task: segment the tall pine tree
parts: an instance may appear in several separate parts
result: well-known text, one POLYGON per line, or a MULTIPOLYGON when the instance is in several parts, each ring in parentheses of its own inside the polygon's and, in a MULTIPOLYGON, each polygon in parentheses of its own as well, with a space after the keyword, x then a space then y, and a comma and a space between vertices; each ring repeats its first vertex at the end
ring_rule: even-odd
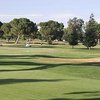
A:
POLYGON ((72 47, 73 49, 75 45, 77 45, 80 38, 80 34, 82 33, 82 27, 84 23, 85 22, 81 19, 77 19, 76 17, 74 18, 69 20, 68 23, 67 33, 68 35, 67 34, 69 46, 70 44, 72 47))
POLYGON ((92 14, 91 13, 89 21, 86 23, 85 32, 83 38, 83 45, 85 45, 89 50, 92 46, 93 47, 97 45, 97 23, 94 18, 94 15, 92 14))

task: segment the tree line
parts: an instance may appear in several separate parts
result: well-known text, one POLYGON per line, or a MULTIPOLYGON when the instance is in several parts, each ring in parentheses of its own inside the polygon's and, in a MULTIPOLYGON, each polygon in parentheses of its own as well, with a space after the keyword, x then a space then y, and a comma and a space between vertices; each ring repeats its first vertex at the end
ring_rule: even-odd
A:
POLYGON ((95 15, 91 14, 88 22, 85 23, 83 20, 84 19, 79 19, 76 17, 72 18, 74 19, 69 19, 68 24, 69 25, 65 28, 63 24, 56 21, 50 20, 46 22, 40 22, 38 25, 35 23, 26 18, 21 18, 17 19, 17 18, 14 19, 8 23, 4 23, 0 22, 0 38, 5 39, 9 42, 11 40, 15 40, 16 45, 20 39, 29 40, 37 38, 41 40, 43 40, 47 42, 48 44, 52 44, 52 43, 54 40, 61 41, 65 40, 67 42, 74 48, 75 45, 78 45, 78 43, 81 43, 89 49, 92 47, 96 46, 99 42, 100 44, 100 24, 95 21, 94 16, 95 15))

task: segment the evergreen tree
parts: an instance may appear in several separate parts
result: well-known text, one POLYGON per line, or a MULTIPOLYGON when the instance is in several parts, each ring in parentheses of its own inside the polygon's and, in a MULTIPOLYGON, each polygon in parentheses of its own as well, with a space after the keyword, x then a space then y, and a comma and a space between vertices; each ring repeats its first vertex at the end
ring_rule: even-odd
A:
POLYGON ((67 33, 68 35, 67 36, 69 44, 73 47, 72 48, 74 48, 74 46, 78 44, 78 40, 81 38, 78 38, 82 35, 80 35, 82 32, 82 27, 84 23, 85 22, 81 19, 77 19, 76 17, 74 18, 69 20, 68 23, 67 33))
POLYGON ((0 20, 0 38, 2 38, 3 34, 3 30, 2 32, 1 27, 3 24, 0 20))
POLYGON ((94 18, 94 15, 92 14, 91 13, 90 18, 89 20, 86 24, 85 32, 83 38, 84 36, 83 41, 83 45, 85 45, 89 50, 92 46, 93 47, 97 45, 97 30, 98 26, 97 28, 97 23, 94 18))

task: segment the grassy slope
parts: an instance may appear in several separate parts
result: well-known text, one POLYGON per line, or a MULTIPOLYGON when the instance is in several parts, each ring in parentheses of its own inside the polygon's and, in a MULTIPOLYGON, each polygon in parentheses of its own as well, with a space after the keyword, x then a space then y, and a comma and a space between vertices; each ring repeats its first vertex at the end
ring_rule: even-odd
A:
POLYGON ((62 64, 58 61, 55 61, 55 64, 50 61, 46 62, 40 59, 57 58, 65 59, 72 58, 70 59, 79 58, 92 58, 94 57, 99 59, 100 57, 100 50, 99 48, 90 50, 90 51, 86 49, 81 49, 81 46, 78 46, 77 49, 73 49, 73 51, 70 47, 64 46, 34 46, 31 48, 25 48, 22 46, 15 47, 14 46, 10 47, 0 47, 0 99, 5 100, 81 100, 100 100, 100 67, 99 69, 100 64, 99 62, 94 64, 95 63, 83 64, 62 64))

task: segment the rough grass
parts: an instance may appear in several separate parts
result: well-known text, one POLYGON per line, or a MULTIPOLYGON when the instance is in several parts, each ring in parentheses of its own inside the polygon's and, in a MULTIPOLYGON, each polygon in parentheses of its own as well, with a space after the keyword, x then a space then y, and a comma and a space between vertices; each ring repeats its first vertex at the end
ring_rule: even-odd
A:
POLYGON ((38 45, 34 45, 30 48, 26 48, 22 45, 16 45, 18 46, 13 45, 10 45, 6 46, 0 47, 0 99, 3 100, 100 100, 100 49, 97 47, 90 50, 85 49, 84 47, 80 45, 78 46, 74 49, 72 49, 68 46, 64 45, 56 46, 57 45, 51 46, 44 45, 42 46, 38 45))

